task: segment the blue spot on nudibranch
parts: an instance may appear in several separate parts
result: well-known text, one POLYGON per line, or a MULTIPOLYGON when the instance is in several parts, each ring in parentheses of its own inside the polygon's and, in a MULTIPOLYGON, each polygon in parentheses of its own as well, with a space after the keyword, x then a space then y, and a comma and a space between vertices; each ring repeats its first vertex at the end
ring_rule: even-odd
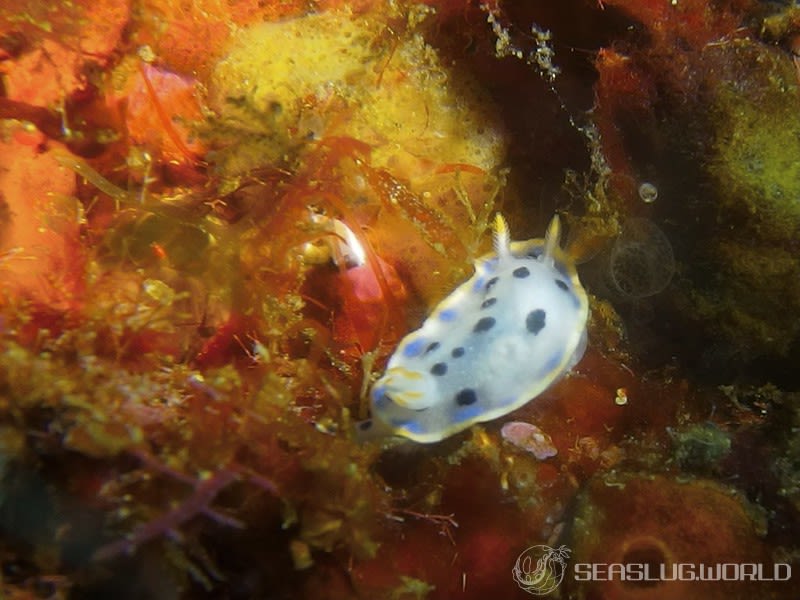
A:
POLYGON ((393 419, 390 423, 391 427, 395 429, 401 429, 413 434, 418 434, 424 432, 419 422, 412 420, 405 420, 393 419))
POLYGON ((423 350, 427 343, 424 339, 418 338, 407 343, 403 350, 403 355, 407 358, 413 358, 419 356, 423 350))
POLYGON ((459 406, 454 415, 454 420, 458 422, 471 421, 480 416, 484 411, 483 407, 477 404, 463 406, 459 406))
POLYGON ((454 321, 458 317, 458 313, 455 309, 449 308, 451 309, 446 309, 442 310, 438 313, 438 317, 441 321, 448 322, 454 321))
POLYGON ((425 432, 425 430, 419 422, 410 422, 405 426, 405 430, 413 434, 421 434, 425 432))
POLYGON ((482 277, 478 277, 473 285, 472 292, 476 292, 480 291, 483 287, 485 283, 485 279, 482 277))
POLYGON ((558 352, 550 356, 550 357, 544 365, 544 373, 550 373, 556 370, 556 369, 560 364, 563 358, 563 352, 558 352))
POLYGON ((484 275, 487 275, 497 271, 499 261, 496 257, 491 259, 485 260, 476 264, 476 272, 480 277, 482 279, 484 275))
POLYGON ((376 408, 384 408, 393 402, 391 399, 384 391, 384 386, 380 386, 380 388, 376 388, 373 392, 373 403, 376 408))

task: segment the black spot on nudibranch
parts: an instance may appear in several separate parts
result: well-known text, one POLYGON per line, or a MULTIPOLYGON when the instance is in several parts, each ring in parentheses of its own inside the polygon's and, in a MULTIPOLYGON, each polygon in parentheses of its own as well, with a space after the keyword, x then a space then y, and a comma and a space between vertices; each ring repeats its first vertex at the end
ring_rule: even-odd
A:
POLYGON ((536 335, 545 327, 546 312, 541 309, 536 309, 529 313, 526 318, 526 327, 529 332, 536 335))
POLYGON ((492 306, 497 302, 497 298, 488 298, 481 304, 481 308, 483 309, 488 308, 492 306))
POLYGON ((428 345, 425 351, 425 355, 426 354, 430 353, 436 350, 440 347, 440 343, 438 342, 432 342, 432 343, 428 345))
POLYGON ((496 320, 492 317, 484 317, 477 321, 473 329, 473 332, 478 333, 489 331, 496 324, 496 320))
POLYGON ((430 372, 434 375, 438 376, 442 376, 446 374, 448 369, 447 364, 441 362, 435 364, 431 367, 430 372))
POLYGON ((478 400, 475 390, 469 388, 465 388, 460 391, 456 394, 454 399, 456 404, 460 406, 466 406, 474 404, 478 400))
POLYGON ((556 284, 560 289, 564 291, 568 291, 568 285, 563 281, 559 279, 555 279, 556 284))
POLYGON ((499 277, 494 276, 496 277, 492 277, 486 284, 485 287, 485 291, 488 293, 495 284, 499 281, 499 277))
POLYGON ((524 266, 516 268, 513 272, 513 276, 520 279, 528 277, 530 275, 530 271, 527 267, 524 266))
POLYGON ((454 358, 458 358, 462 357, 465 353, 465 349, 462 347, 455 347, 451 352, 451 356, 454 358))

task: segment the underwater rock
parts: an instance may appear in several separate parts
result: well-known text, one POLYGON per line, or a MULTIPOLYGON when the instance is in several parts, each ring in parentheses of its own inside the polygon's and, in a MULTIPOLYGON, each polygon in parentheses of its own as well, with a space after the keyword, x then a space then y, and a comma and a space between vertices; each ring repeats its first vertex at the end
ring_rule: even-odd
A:
POLYGON ((691 299, 695 311, 704 319, 713 323, 739 354, 748 357, 763 355, 785 355, 800 334, 800 259, 796 248, 800 228, 800 168, 793 157, 800 153, 800 114, 796 109, 800 94, 796 67, 784 52, 754 41, 744 40, 707 51, 709 59, 719 65, 719 81, 713 82, 709 99, 715 124, 711 153, 705 168, 715 186, 714 229, 706 247, 702 249, 707 269, 693 268, 692 276, 697 284, 691 299), (715 276, 709 278, 707 270, 713 270, 715 276))
POLYGON ((715 124, 711 146, 712 155, 707 162, 707 171, 718 187, 716 197, 722 221, 752 233, 765 242, 786 242, 796 239, 800 229, 800 165, 793 158, 800 150, 800 116, 794 108, 800 97, 797 68, 785 52, 752 40, 741 40, 736 43, 708 50, 708 59, 718 65, 718 81, 714 81, 708 98, 715 124), (759 64, 757 70, 748 66, 759 64))
POLYGON ((676 430, 668 430, 675 446, 675 458, 683 471, 707 474, 716 472, 719 468, 719 462, 729 454, 731 449, 731 440, 730 435, 712 423, 695 423, 676 430))
MULTIPOLYGON (((517 70, 495 58, 495 37, 477 3, 436 3, 437 16, 402 2, 344 4, 246 0, 217 3, 145 2, 115 21, 125 40, 90 60, 91 37, 65 37, 79 66, 52 47, 63 35, 31 21, 34 2, 0 23, 0 105, 19 110, 8 123, 0 180, 2 309, 0 313, 0 446, 4 446, 0 597, 106 597, 121 589, 130 597, 211 598, 529 598, 511 578, 514 561, 530 544, 569 544, 577 560, 764 560, 797 555, 798 464, 798 410, 777 402, 745 408, 699 389, 697 377, 673 364, 692 357, 692 334, 724 344, 741 334, 719 324, 745 322, 761 301, 767 320, 789 335, 794 322, 779 308, 797 284, 796 241, 770 229, 780 195, 794 184, 742 185, 726 199, 716 197, 723 181, 754 181, 760 148, 736 119, 736 101, 752 109, 754 69, 773 74, 741 38, 756 35, 710 0, 507 3, 512 34, 530 38, 543 63, 563 69, 553 87, 523 64, 517 70), (528 235, 555 206, 569 224, 585 218, 605 221, 591 232, 613 230, 633 214, 647 216, 663 227, 682 262, 680 282, 653 276, 675 266, 657 234, 629 223, 604 260, 609 296, 626 308, 643 304, 682 347, 654 355, 634 346, 609 301, 592 298, 591 344, 576 373, 502 422, 486 424, 434 446, 357 446, 347 434, 384 359, 414 317, 441 299, 483 251, 487 221, 500 208, 528 235), (588 180, 595 198, 558 194, 567 167, 583 177, 591 169, 611 168, 610 185, 588 180), (686 476, 726 477, 770 512, 769 532, 736 490, 686 476), (600 90, 591 59, 599 45, 609 47, 597 68, 618 68, 614 86, 600 90), (214 115, 203 107, 200 126, 178 101, 208 91, 214 115), (46 283, 58 283, 30 299, 17 292, 22 275, 46 283), (198 141, 202 161, 186 161, 175 140, 198 141), (80 114, 68 109, 76 81, 89 87, 80 114), (672 159, 676 145, 689 156, 702 181, 672 159), (76 143, 67 150, 87 163, 52 156, 70 135, 76 143), (712 149, 713 166, 693 155, 701 137, 712 149), (19 513, 30 521, 26 544, 13 543, 20 530, 19 513), (623 179, 632 185, 632 201, 611 187, 623 179), (597 140, 586 157, 585 136, 596 124, 597 140), (17 96, 20 85, 35 87, 36 99, 17 96), (43 111, 22 111, 10 101, 30 102, 43 111), (613 475, 610 469, 642 469, 646 474, 613 475), (677 288, 693 301, 674 308, 677 288), (731 85, 729 106, 716 83, 731 85), (61 590, 32 587, 38 577, 61 590), (660 468, 675 469, 675 476, 650 476, 660 468), (27 501, 40 488, 47 504, 27 501), (31 261, 33 247, 54 249, 31 261), (342 225, 327 230, 315 215, 342 225), (598 111, 585 114, 597 90, 598 111), (30 114, 44 114, 40 122, 21 123, 30 114), (505 165, 513 176, 503 195, 505 165), (743 58, 723 67, 734 50, 743 58)), ((562 598, 713 598, 720 586, 565 581, 562 598)), ((731 596, 778 599, 772 588, 738 583, 731 596)), ((765 110, 795 132, 794 117, 765 102, 765 110)), ((781 78, 787 106, 795 99, 791 78, 781 78)))
MULTIPOLYGON (((759 358, 785 360, 800 340, 800 270, 797 241, 800 232, 799 173, 795 157, 800 151, 800 88, 795 60, 786 49, 765 43, 737 26, 744 4, 718 11, 707 10, 702 2, 687 3, 669 11, 654 4, 613 1, 636 19, 651 36, 603 51, 598 57, 597 122, 604 154, 611 169, 609 205, 642 208, 643 200, 635 184, 658 174, 658 201, 647 207, 670 227, 670 241, 681 258, 680 281, 658 300, 660 317, 653 328, 661 338, 656 345, 677 355, 696 347, 696 356, 687 357, 686 364, 702 365, 708 374, 724 379, 740 366, 753 365, 759 358), (682 12, 694 15, 691 33, 671 29, 682 12), (642 91, 637 98, 626 92, 633 87, 642 91)), ((771 371, 792 370, 788 363, 771 365, 771 371)), ((613 276, 607 287, 619 294, 613 276)))
MULTIPOLYGON (((734 490, 706 480, 681 482, 665 476, 638 475, 610 472, 593 479, 579 498, 568 545, 573 551, 571 563, 623 563, 643 565, 650 569, 651 577, 658 578, 662 564, 669 578, 673 565, 712 566, 721 563, 763 563, 765 575, 771 575, 776 562, 763 539, 764 527, 763 516, 734 490)), ((577 598, 656 599, 691 598, 715 599, 730 598, 773 598, 788 597, 790 582, 746 581, 691 581, 669 580, 645 581, 622 580, 618 572, 615 577, 592 581, 576 581, 569 576, 564 581, 569 587, 568 596, 577 598)))

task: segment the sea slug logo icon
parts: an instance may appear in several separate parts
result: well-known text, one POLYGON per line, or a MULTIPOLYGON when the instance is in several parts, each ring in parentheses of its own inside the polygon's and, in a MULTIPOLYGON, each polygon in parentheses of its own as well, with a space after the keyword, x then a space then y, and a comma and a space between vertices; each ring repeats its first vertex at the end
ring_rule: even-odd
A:
POLYGON ((569 557, 570 549, 563 545, 557 549, 544 545, 536 545, 525 550, 518 558, 512 572, 513 578, 522 589, 534 595, 545 595, 556 589, 563 579, 566 568, 566 562, 569 557))

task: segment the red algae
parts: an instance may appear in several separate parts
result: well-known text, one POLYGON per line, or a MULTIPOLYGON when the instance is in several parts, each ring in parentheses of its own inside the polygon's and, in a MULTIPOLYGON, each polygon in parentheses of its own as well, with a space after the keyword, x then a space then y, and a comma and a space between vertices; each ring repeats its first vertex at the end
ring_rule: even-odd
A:
POLYGON ((131 143, 144 148, 161 151, 160 161, 168 162, 181 158, 194 165, 199 161, 198 156, 204 154, 204 149, 195 142, 188 142, 188 129, 192 123, 200 119, 200 107, 197 101, 198 94, 195 82, 172 73, 163 71, 146 64, 139 64, 140 77, 133 84, 133 89, 126 94, 126 125, 131 143), (161 123, 161 128, 152 128, 152 124, 156 119, 161 123), (166 132, 167 140, 161 138, 166 132), (190 148, 187 142, 195 147, 190 148))
POLYGON ((0 183, 4 208, 10 215, 9 222, 3 228, 3 249, 9 253, 2 266, 3 294, 10 299, 22 295, 29 296, 41 303, 56 302, 62 309, 82 286, 80 273, 83 267, 84 256, 78 242, 79 230, 77 220, 81 209, 73 197, 74 180, 69 173, 60 172, 53 152, 41 153, 30 147, 13 141, 0 144, 0 153, 3 157, 3 169, 0 173, 0 183))

